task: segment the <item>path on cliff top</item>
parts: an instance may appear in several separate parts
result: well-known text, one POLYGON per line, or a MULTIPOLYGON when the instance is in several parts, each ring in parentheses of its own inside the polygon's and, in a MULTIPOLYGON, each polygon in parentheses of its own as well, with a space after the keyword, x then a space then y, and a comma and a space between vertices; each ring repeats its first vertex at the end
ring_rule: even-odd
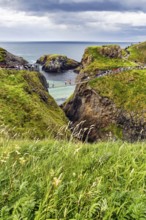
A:
POLYGON ((70 83, 64 82, 64 85, 60 86, 55 86, 55 84, 50 85, 49 89, 62 88, 60 87, 64 88, 69 86, 73 86, 81 84, 86 83, 96 78, 102 77, 104 76, 108 76, 114 74, 119 74, 126 71, 133 70, 139 70, 146 69, 146 66, 139 66, 135 67, 123 67, 111 70, 102 71, 98 71, 100 72, 98 73, 93 77, 89 76, 87 76, 85 80, 75 83, 68 82, 70 83))

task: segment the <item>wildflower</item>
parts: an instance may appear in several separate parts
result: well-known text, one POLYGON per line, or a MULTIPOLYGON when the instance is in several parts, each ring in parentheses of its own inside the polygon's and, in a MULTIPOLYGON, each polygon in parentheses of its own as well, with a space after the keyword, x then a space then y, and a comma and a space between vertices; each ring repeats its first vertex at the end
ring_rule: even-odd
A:
POLYGON ((56 177, 53 178, 53 184, 56 188, 61 182, 62 172, 58 178, 56 177))
POLYGON ((53 184, 56 188, 61 182, 61 180, 59 178, 55 177, 53 179, 53 184))
POLYGON ((21 165, 24 165, 26 161, 23 157, 18 159, 20 160, 19 161, 21 165))

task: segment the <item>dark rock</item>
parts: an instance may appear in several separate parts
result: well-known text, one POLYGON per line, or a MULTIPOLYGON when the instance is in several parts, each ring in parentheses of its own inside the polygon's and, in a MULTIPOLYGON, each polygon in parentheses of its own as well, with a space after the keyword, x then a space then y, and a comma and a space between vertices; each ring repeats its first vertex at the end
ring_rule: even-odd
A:
POLYGON ((107 57, 112 58, 122 58, 122 50, 120 46, 118 45, 110 45, 106 46, 102 46, 100 50, 100 54, 107 57))
POLYGON ((133 141, 142 140, 146 138, 146 122, 142 118, 137 118, 133 115, 129 114, 123 110, 116 107, 114 103, 108 98, 101 96, 89 87, 87 83, 82 84, 77 86, 74 94, 73 98, 63 105, 63 108, 67 116, 72 123, 71 128, 76 136, 83 141, 88 140, 86 141, 93 142, 99 140, 105 140, 113 138, 120 138, 124 140, 133 141))
POLYGON ((38 76, 42 84, 46 90, 47 91, 48 91, 49 85, 45 77, 42 73, 38 73, 38 76))
POLYGON ((25 69, 29 69, 30 64, 27 62, 29 61, 27 61, 21 57, 16 56, 3 49, 1 47, 1 50, 3 50, 3 58, 0 62, 0 67, 4 68, 8 68, 21 69, 21 68, 25 69))

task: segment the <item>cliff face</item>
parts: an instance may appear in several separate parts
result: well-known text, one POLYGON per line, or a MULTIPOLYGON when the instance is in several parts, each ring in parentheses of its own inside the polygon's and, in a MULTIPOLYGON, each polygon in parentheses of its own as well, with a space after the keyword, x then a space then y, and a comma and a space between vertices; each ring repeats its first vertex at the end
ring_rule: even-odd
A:
POLYGON ((45 55, 38 59, 37 62, 38 63, 42 65, 42 69, 47 72, 52 72, 59 73, 63 71, 76 68, 76 67, 80 65, 79 64, 78 62, 72 59, 67 58, 66 56, 53 54, 51 55, 45 55))
MULTIPOLYGON (((142 140, 146 138, 146 89, 146 74, 144 70, 133 69, 136 64, 120 58, 122 52, 119 47, 114 47, 114 51, 105 47, 92 47, 86 49, 82 61, 82 67, 77 78, 78 84, 72 97, 64 104, 63 108, 67 116, 72 123, 72 128, 75 134, 79 134, 79 138, 93 142, 93 141, 114 138, 118 138, 131 141, 142 140), (109 75, 98 77, 100 70, 109 70, 117 67, 125 69, 124 71, 114 74, 113 72, 109 75), (132 70, 127 70, 131 64, 132 70), (88 80, 88 82, 84 83, 84 79, 88 80)), ((123 56, 128 56, 124 54, 123 56)))
POLYGON ((74 94, 72 99, 67 102, 63 107, 64 111, 65 111, 66 115, 72 123, 72 130, 74 130, 77 137, 83 140, 88 140, 89 142, 93 142, 99 140, 104 140, 116 138, 131 141, 141 140, 146 138, 146 122, 143 117, 136 118, 130 113, 122 109, 116 107, 115 103, 111 99, 102 96, 90 87, 87 83, 80 84, 82 85, 77 86, 74 94))

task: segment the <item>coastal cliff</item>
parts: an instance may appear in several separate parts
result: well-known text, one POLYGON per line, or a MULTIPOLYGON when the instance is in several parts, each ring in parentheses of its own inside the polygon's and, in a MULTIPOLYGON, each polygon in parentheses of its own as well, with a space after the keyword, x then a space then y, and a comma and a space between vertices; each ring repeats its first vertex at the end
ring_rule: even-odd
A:
POLYGON ((117 54, 111 56, 103 54, 103 52, 99 56, 99 51, 104 51, 102 47, 94 47, 85 49, 85 54, 83 55, 82 64, 78 78, 78 84, 73 95, 63 106, 63 108, 67 116, 72 123, 71 129, 78 129, 81 139, 90 141, 91 142, 99 140, 116 139, 121 139, 131 141, 141 140, 146 138, 146 89, 146 75, 145 70, 134 69, 137 65, 134 63, 120 58, 122 53, 117 46, 116 52, 119 50, 119 54, 114 52, 109 54, 117 54), (99 76, 100 70, 106 69, 106 71, 115 67, 120 69, 118 73, 110 72, 110 74, 99 76), (105 58, 108 62, 104 63, 100 61, 105 58), (98 69, 96 69, 96 64, 98 65, 98 69), (125 68, 121 68, 123 64, 125 68), (83 79, 89 79, 86 81, 83 79), (127 69, 131 68, 131 70, 127 69))

